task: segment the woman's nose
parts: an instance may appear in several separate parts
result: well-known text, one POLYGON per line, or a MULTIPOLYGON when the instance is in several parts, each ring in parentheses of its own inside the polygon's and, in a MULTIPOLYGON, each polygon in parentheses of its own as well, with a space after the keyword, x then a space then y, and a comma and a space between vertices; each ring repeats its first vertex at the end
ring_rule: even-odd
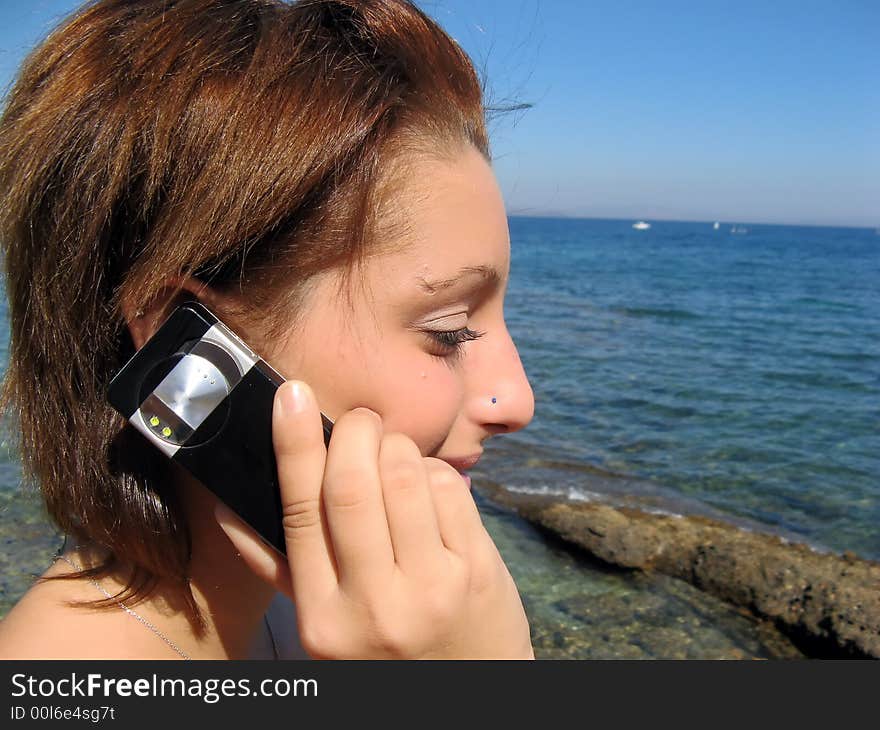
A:
POLYGON ((480 371, 473 396, 476 400, 476 413, 483 426, 495 433, 507 433, 517 431, 528 425, 534 414, 534 395, 521 361, 515 344, 505 328, 503 333, 486 352, 481 353, 479 365, 480 371))

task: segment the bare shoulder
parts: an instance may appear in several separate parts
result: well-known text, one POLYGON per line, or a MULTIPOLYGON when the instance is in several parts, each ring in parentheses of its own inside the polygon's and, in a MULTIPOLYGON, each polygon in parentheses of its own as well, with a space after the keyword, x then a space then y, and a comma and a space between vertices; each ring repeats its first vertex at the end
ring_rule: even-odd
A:
MULTIPOLYGON (((131 620, 121 611, 95 609, 68 605, 69 601, 89 601, 101 597, 87 580, 58 580, 54 581, 39 581, 33 585, 0 623, 0 659, 80 659, 99 658, 122 659, 138 657, 140 649, 123 619, 131 620)), ((55 564, 42 575, 47 576, 66 571, 55 564)))

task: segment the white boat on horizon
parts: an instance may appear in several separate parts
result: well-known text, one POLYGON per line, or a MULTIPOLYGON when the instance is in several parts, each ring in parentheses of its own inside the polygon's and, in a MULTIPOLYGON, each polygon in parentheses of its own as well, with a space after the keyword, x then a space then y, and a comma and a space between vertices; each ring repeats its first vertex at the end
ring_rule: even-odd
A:
POLYGON ((638 221, 631 226, 637 230, 645 230, 650 229, 651 225, 644 221, 638 221))
POLYGON ((714 230, 718 230, 720 228, 720 224, 719 222, 715 222, 713 226, 714 230))

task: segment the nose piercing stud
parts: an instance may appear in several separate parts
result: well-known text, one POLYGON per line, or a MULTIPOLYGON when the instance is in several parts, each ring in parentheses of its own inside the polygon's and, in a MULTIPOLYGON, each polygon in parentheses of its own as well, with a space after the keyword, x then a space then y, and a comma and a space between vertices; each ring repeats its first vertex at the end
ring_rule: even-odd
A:
POLYGON ((491 403, 494 404, 496 404, 497 400, 496 396, 491 398, 491 403))

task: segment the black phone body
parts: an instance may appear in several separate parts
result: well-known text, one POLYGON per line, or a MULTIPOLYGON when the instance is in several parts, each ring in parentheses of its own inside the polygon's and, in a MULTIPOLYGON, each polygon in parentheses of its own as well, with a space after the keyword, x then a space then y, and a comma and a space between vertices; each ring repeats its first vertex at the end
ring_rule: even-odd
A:
MULTIPOLYGON (((275 392, 285 379, 255 353, 213 313, 197 302, 187 302, 178 307, 156 332, 113 378, 108 389, 108 400, 112 406, 165 455, 185 468, 279 552, 285 553, 280 494, 272 438, 272 411, 275 392)), ((325 444, 329 444, 333 422, 322 413, 325 444)))

